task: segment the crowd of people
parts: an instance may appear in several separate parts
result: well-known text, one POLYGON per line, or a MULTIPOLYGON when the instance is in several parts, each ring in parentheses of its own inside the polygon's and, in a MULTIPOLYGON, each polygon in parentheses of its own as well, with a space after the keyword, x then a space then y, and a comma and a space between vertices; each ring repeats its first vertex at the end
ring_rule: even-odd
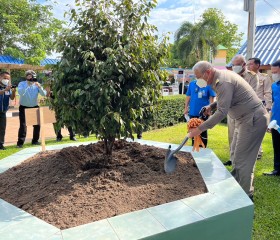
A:
MULTIPOLYGON (((190 138, 200 135, 205 146, 207 146, 207 130, 212 128, 217 124, 227 117, 230 157, 229 161, 224 165, 232 165, 232 174, 240 185, 252 200, 253 198, 253 179, 254 167, 257 159, 261 159, 263 151, 261 145, 264 136, 269 122, 275 120, 279 125, 280 121, 280 59, 271 65, 271 69, 273 84, 270 76, 259 71, 261 64, 260 58, 251 58, 246 62, 245 58, 241 55, 236 55, 232 61, 232 71, 215 69, 208 61, 201 61, 195 64, 193 68, 196 79, 190 83, 186 92, 186 97, 184 114, 188 116, 187 119, 203 117, 205 121, 197 128, 190 129, 189 134, 190 138), (206 109, 203 115, 200 114, 202 108, 206 109)), ((51 89, 45 90, 37 80, 35 71, 30 70, 26 72, 26 80, 19 83, 18 88, 18 93, 20 97, 19 106, 19 125, 17 147, 22 148, 25 141, 27 128, 26 126, 25 109, 30 108, 38 108, 38 95, 52 97, 51 89)), ((0 150, 5 150, 4 144, 6 128, 6 113, 9 107, 9 100, 15 98, 16 88, 11 85, 11 77, 9 72, 1 72, 0 77, 0 150)), ((274 151, 274 167, 273 171, 263 174, 269 176, 280 176, 280 134, 276 129, 271 129, 272 139, 272 144, 274 151)), ((33 125, 32 145, 40 145, 39 141, 40 133, 40 125, 33 125)), ((62 141, 61 127, 55 126, 58 141, 62 141)), ((70 139, 76 141, 75 134, 71 126, 68 128, 70 135, 70 139)))
MULTIPOLYGON (((43 88, 41 84, 37 80, 36 74, 33 70, 29 70, 25 72, 25 81, 21 81, 18 85, 19 105, 19 125, 17 145, 18 148, 22 148, 24 144, 26 137, 27 129, 26 122, 25 109, 34 108, 39 108, 38 101, 39 94, 44 97, 51 95, 50 91, 43 88)), ((9 72, 1 72, 0 75, 0 150, 5 150, 6 148, 4 147, 6 128, 6 114, 9 108, 9 101, 14 99, 16 94, 16 87, 11 84, 11 77, 9 72)), ((33 130, 32 145, 40 145, 39 139, 40 137, 40 125, 34 125, 33 130)), ((57 141, 61 141, 63 137, 61 133, 61 128, 54 127, 57 137, 57 141)), ((70 135, 70 140, 76 141, 75 133, 71 127, 68 128, 70 135)))
MULTIPOLYGON (((232 165, 232 169, 231 173, 249 197, 253 200, 253 179, 256 160, 261 158, 262 152, 261 144, 270 121, 275 120, 280 124, 280 60, 273 63, 271 69, 273 84, 269 76, 259 72, 261 61, 257 58, 250 58, 246 64, 244 56, 238 55, 232 60, 233 71, 215 69, 209 62, 201 61, 194 65, 193 69, 197 80, 193 83, 199 87, 198 82, 204 81, 204 85, 210 86, 216 94, 216 101, 208 105, 204 106, 205 110, 203 114, 211 116, 198 127, 191 129, 188 134, 190 138, 200 135, 207 130, 212 128, 226 117, 228 121, 229 137, 230 160, 224 165, 232 165)), ((280 134, 277 130, 272 129, 272 144, 274 151, 274 170, 263 175, 272 176, 280 176, 280 134)), ((198 92, 188 93, 187 92, 185 114, 188 108, 189 98, 196 98, 197 102, 202 100, 198 96, 198 92)))

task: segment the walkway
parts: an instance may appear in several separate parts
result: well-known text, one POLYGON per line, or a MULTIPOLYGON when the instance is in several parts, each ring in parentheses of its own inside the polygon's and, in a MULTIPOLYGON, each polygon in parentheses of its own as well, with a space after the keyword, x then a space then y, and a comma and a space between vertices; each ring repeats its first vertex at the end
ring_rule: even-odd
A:
MULTIPOLYGON (((17 142, 18 133, 19 125, 18 109, 16 107, 15 109, 11 108, 7 113, 7 123, 5 139, 5 146, 11 145, 15 145, 17 142)), ((46 139, 52 139, 56 138, 55 132, 54 131, 53 124, 49 123, 51 124, 45 124, 45 129, 46 139)), ((33 134, 33 126, 29 126, 28 125, 27 130, 26 142, 31 142, 33 134)), ((68 136, 68 132, 67 129, 62 129, 62 134, 64 137, 68 136)))

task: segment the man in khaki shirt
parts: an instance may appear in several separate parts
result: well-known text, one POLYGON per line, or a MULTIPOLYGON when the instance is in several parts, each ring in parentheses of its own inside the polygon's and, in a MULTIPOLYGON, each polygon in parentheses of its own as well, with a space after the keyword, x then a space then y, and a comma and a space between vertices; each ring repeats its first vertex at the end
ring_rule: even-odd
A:
MULTIPOLYGON (((246 61, 243 55, 237 55, 233 58, 232 63, 233 67, 233 71, 240 75, 245 81, 249 83, 249 85, 253 88, 255 92, 258 90, 259 83, 259 79, 257 74, 253 72, 248 70, 246 67, 246 61)), ((228 166, 232 165, 232 158, 234 153, 234 149, 236 144, 233 140, 233 134, 234 136, 236 130, 235 121, 228 115, 227 117, 228 133, 230 152, 230 160, 224 163, 224 165, 228 166)))
POLYGON ((206 108, 206 114, 209 114, 212 109, 217 109, 214 114, 197 128, 190 129, 188 136, 191 138, 199 135, 204 131, 212 128, 226 117, 227 113, 236 123, 237 130, 233 140, 236 144, 233 156, 233 163, 232 175, 252 200, 253 196, 253 173, 258 151, 267 128, 269 117, 267 112, 261 101, 258 97, 256 93, 248 83, 243 78, 231 71, 214 69, 210 63, 205 61, 200 61, 193 66, 194 73, 197 79, 204 79, 213 89, 217 94, 217 101, 206 108))
MULTIPOLYGON (((247 63, 247 66, 249 70, 257 74, 259 78, 259 86, 257 90, 257 94, 258 96, 262 101, 268 112, 269 110, 270 112, 272 105, 272 88, 271 90, 272 81, 269 75, 264 73, 260 73, 259 70, 261 63, 260 59, 258 58, 250 58, 247 63)), ((262 146, 261 146, 259 150, 257 159, 261 159, 263 153, 262 146)))

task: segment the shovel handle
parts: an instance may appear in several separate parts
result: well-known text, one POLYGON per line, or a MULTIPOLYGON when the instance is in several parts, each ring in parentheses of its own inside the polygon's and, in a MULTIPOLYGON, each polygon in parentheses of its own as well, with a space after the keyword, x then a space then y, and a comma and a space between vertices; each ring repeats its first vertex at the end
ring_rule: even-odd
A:
POLYGON ((175 154, 176 153, 184 146, 188 139, 188 137, 189 139, 188 134, 178 148, 173 151, 172 154, 175 154))

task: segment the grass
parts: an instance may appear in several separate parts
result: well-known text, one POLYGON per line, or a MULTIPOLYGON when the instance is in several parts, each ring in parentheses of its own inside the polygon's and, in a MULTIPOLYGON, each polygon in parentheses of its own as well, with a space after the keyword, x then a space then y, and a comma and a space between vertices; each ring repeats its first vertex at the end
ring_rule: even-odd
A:
MULTIPOLYGON (((23 146, 23 148, 17 148, 16 145, 8 146, 6 146, 5 145, 6 149, 5 151, 0 151, 0 160, 17 152, 25 148, 33 147, 37 147, 39 146, 35 146, 30 143, 25 143, 23 146)), ((74 142, 67 137, 66 137, 60 142, 58 142, 54 139, 52 139, 46 140, 46 146, 51 145, 56 145, 61 144, 72 143, 74 142)), ((77 136, 76 134, 77 142, 82 142, 95 141, 96 139, 97 138, 92 135, 91 134, 88 138, 84 138, 83 136, 77 136)))
MULTIPOLYGON (((255 191, 254 199, 255 203, 255 213, 253 233, 253 240, 276 240, 280 239, 280 230, 279 226, 280 216, 280 203, 279 199, 280 187, 280 177, 271 177, 263 176, 262 173, 266 171, 271 171, 273 167, 273 151, 271 138, 271 134, 267 133, 265 136, 263 143, 263 148, 264 152, 262 160, 258 160, 256 164, 255 175, 255 183, 254 181, 255 191)), ((220 124, 208 131, 208 147, 212 149, 222 162, 229 161, 229 152, 228 141, 227 126, 224 124, 220 124)), ((171 143, 180 144, 187 134, 186 124, 179 124, 175 126, 143 133, 143 139, 171 143)), ((0 151, 0 160, 20 150, 14 146, 10 146, 4 151, 0 151)), ((74 142, 65 138, 62 142, 57 142, 54 140, 47 140, 45 145, 51 145, 74 142)), ((77 136, 79 142, 93 141, 97 139, 92 136, 86 138, 77 136)), ((23 148, 31 147, 31 144, 25 144, 23 148)), ((189 140, 187 144, 192 144, 189 140)), ((229 172, 231 169, 229 166, 228 168, 229 172)), ((233 230, 237 227, 233 226, 233 230)))

